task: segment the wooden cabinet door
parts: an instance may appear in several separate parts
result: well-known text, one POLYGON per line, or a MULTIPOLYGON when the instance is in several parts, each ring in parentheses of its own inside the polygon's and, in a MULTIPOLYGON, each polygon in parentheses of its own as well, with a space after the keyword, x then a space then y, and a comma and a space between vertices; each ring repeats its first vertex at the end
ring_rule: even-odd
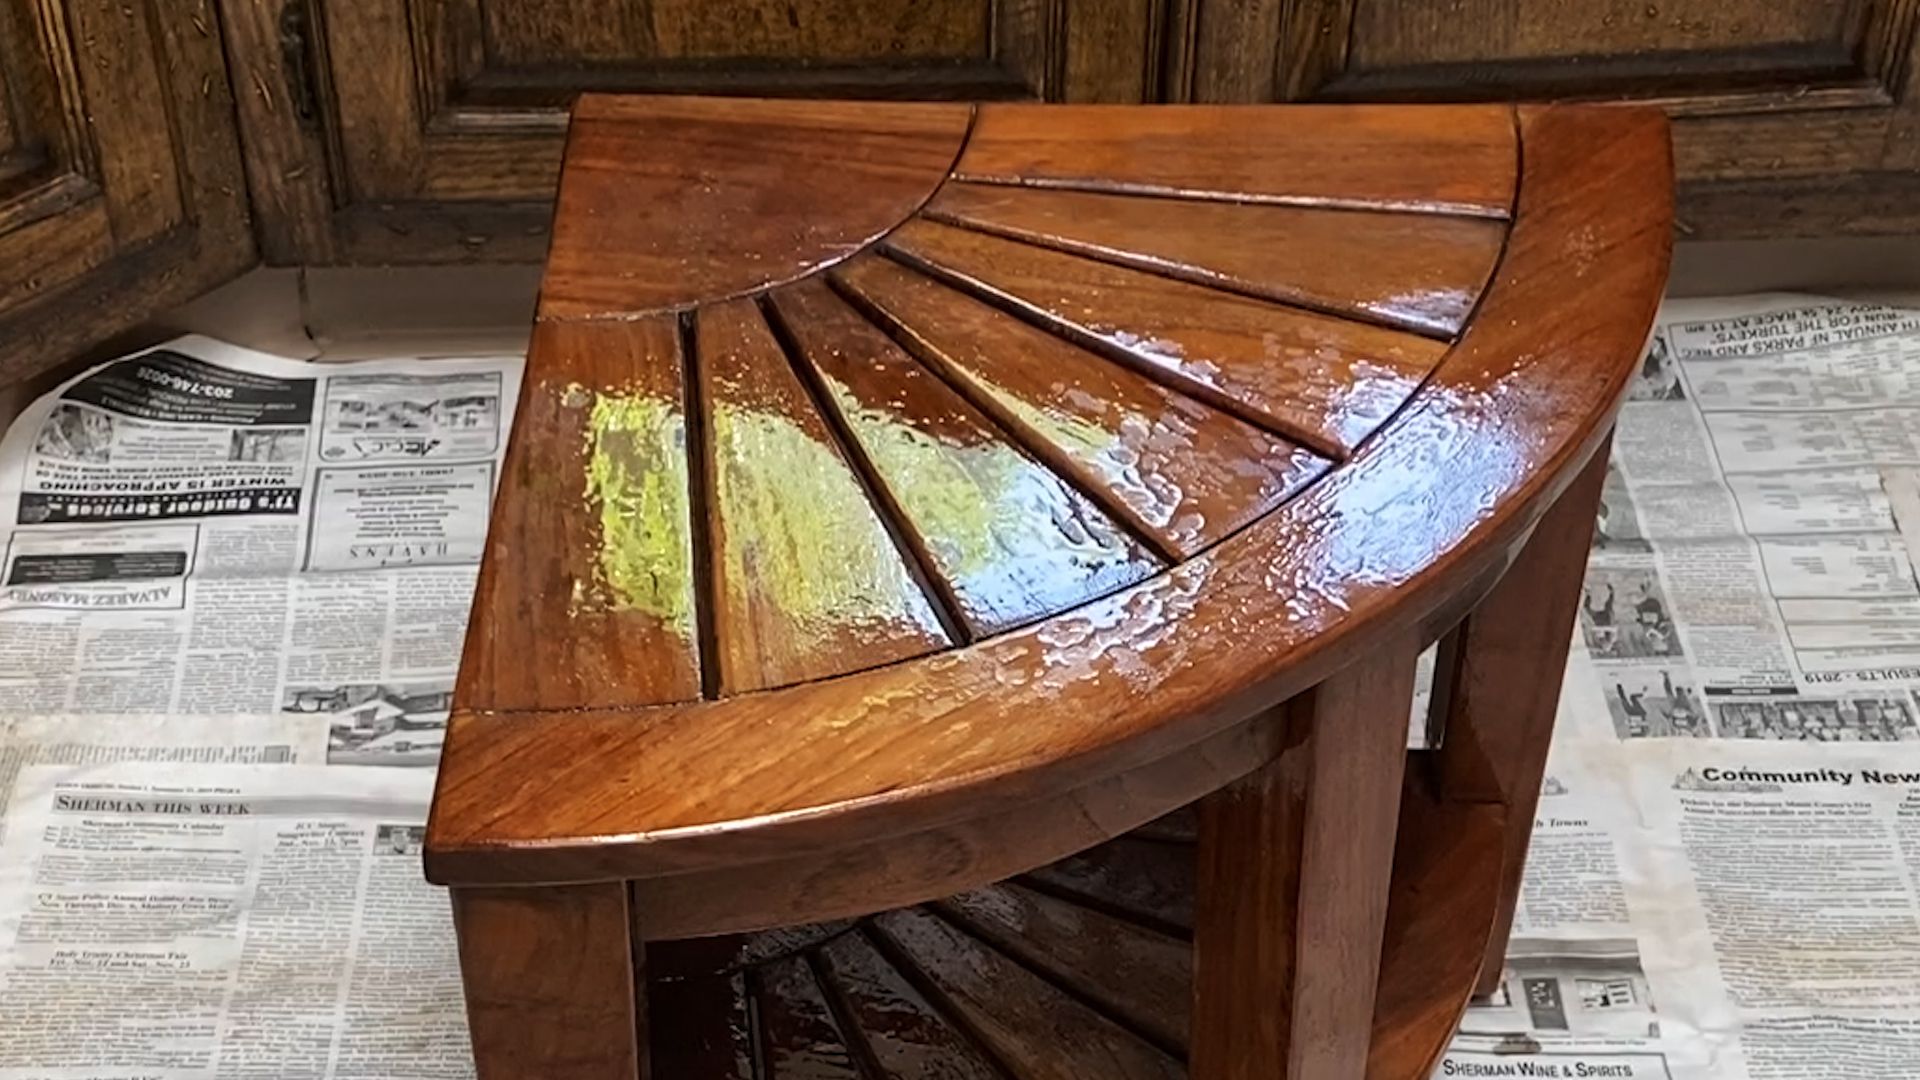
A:
POLYGON ((1674 116, 1682 235, 1716 238, 1920 231, 1920 100, 1913 76, 1920 0, 1176 0, 1169 81, 1173 97, 1207 101, 1424 100, 1623 98, 1660 100, 1674 116))
POLYGON ((206 0, 0 0, 0 382, 12 382, 239 273, 253 261, 240 159, 216 15, 206 0))
POLYGON ((223 0, 263 249, 267 261, 306 263, 537 260, 543 255, 570 99, 581 90, 910 98, 1015 98, 1138 101, 1158 96, 1162 0, 276 0, 223 0))

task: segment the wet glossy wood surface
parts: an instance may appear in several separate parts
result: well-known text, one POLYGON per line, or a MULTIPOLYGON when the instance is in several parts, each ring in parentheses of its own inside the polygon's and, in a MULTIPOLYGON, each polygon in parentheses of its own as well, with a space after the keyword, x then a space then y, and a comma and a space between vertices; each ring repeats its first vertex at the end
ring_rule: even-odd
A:
POLYGON ((536 327, 532 349, 539 358, 524 380, 516 426, 496 498, 498 506, 565 506, 565 510, 496 515, 476 592, 475 609, 487 614, 471 620, 457 687, 461 699, 501 709, 568 708, 696 700, 702 692, 694 567, 694 508, 687 451, 687 398, 679 334, 672 318, 626 322, 544 323, 536 327))
POLYGON ((1277 205, 1265 206, 1067 190, 1037 189, 955 182, 944 187, 925 211, 929 218, 1286 303, 1363 318, 1444 337, 1458 332, 1497 261, 1507 229, 1501 221, 1416 213, 1355 213, 1347 210, 1277 205))
POLYGON ((542 318, 629 317, 637 313, 677 310, 790 280, 859 250, 914 211, 941 185, 963 143, 973 111, 966 105, 751 101, 718 98, 624 97, 588 94, 575 107, 540 303, 542 318))
POLYGON ((1327 467, 1327 460, 1203 403, 1184 396, 890 260, 864 256, 835 278, 913 351, 1055 471, 1102 495, 1104 503, 1154 543, 1163 557, 1188 558, 1295 494, 1327 467))
POLYGON ((848 460, 753 302, 743 299, 702 308, 695 321, 699 415, 704 419, 714 613, 721 693, 770 688, 922 655, 951 643, 905 552, 901 551, 868 499, 864 483, 848 460))
POLYGON ((1344 320, 933 222, 915 220, 889 235, 886 250, 949 282, 974 291, 1189 394, 1211 402, 1329 456, 1343 457, 1401 406, 1445 350, 1443 343, 1344 320))
POLYGON ((1041 112, 1016 106, 984 106, 954 174, 965 180, 1019 185, 1136 192, 1231 200, 1435 211, 1503 218, 1511 211, 1518 170, 1511 109, 1495 105, 1432 107, 1415 112, 1392 106, 1298 107, 1262 110, 1213 106, 1154 108, 1075 106, 1041 112))
MULTIPOLYGON (((899 106, 853 120, 842 106, 633 101, 585 104, 574 157, 611 227, 575 206, 575 239, 556 248, 429 825, 429 876, 487 896, 508 885, 562 897, 578 883, 617 882, 631 911, 622 945, 869 915, 851 938, 768 953, 702 985, 698 1014, 732 1025, 660 1054, 739 1076, 914 1076, 933 1060, 1012 1077, 1145 1077, 1326 1076, 1428 1067, 1483 961, 1501 899, 1489 884, 1431 928, 1389 900, 1388 874, 1491 876, 1485 834, 1517 806, 1424 789, 1424 765, 1399 795, 1407 674, 1417 648, 1486 597, 1550 506, 1577 518, 1586 489, 1569 486, 1603 443, 1661 293, 1670 226, 1665 128, 1657 116, 1612 108, 1078 111, 987 107, 926 177, 953 110, 899 106), (1165 960, 1140 934, 1192 939, 1201 965, 1190 1013, 1160 1007, 1177 981, 1074 951, 1077 938, 1165 960), (1429 853, 1394 846, 1396 802, 1461 833, 1413 832, 1429 853), (1197 825, 1103 842, 1199 798, 1197 825), (1359 257, 1381 254, 1378 278, 1335 245, 1328 214, 1350 217, 1359 257), (850 164, 830 183, 815 171, 838 125, 850 164), (1203 857, 1171 873, 1139 873, 1194 839, 1203 857), (659 185, 731 194, 659 203, 659 185), (1364 1014, 1420 1028, 1365 1034, 1364 1014), (1015 876, 993 905, 968 891, 1015 876), (1443 949, 1432 935, 1456 931, 1479 940, 1443 949), (1261 264, 1260 241, 1299 252, 1261 264)), ((512 973, 475 958, 468 987, 481 1001, 513 997, 512 973)), ((522 1076, 516 1042, 481 1063, 488 1078, 522 1076)))
POLYGON ((822 281, 811 280, 775 292, 771 305, 795 342, 800 359, 881 485, 911 544, 941 587, 943 597, 972 637, 984 637, 1095 598, 1152 574, 1160 564, 1113 520, 1066 482, 1012 444, 987 417, 888 338, 822 281))
MULTIPOLYGON (((1384 365, 1404 403, 1304 489, 1165 570, 1130 524, 1125 494, 1067 466, 1073 455, 1027 448, 1028 433, 981 407, 989 393, 912 355, 932 320, 902 309, 902 349, 886 316, 864 311, 817 275, 767 299, 769 310, 793 312, 776 337, 805 383, 840 364, 840 388, 809 386, 840 453, 857 466, 873 511, 912 558, 936 610, 976 563, 954 558, 951 581, 907 509, 905 461, 951 463, 956 441, 889 391, 858 397, 861 386, 914 385, 994 457, 1045 483, 1029 518, 1143 577, 1058 612, 991 607, 978 626, 1030 624, 959 645, 972 626, 952 617, 956 647, 877 667, 851 654, 840 677, 799 682, 771 694, 702 692, 696 678, 727 619, 657 604, 670 618, 568 608, 576 580, 591 584, 611 527, 584 498, 588 407, 563 406, 569 383, 611 392, 674 364, 680 344, 670 325, 547 319, 536 340, 521 419, 507 467, 441 776, 428 855, 429 871, 441 881, 563 881, 710 868, 832 851, 863 838, 899 836, 1096 783, 1188 747, 1307 687, 1487 578, 1600 442, 1657 303, 1667 249, 1667 147, 1660 121, 1629 110, 1523 109, 1517 126, 1526 168, 1503 258, 1454 344, 1027 245, 1021 251, 1234 304, 1263 304, 1278 321, 1251 339, 1319 319, 1336 341, 1384 334, 1406 362, 1384 365), (628 335, 627 359, 576 356, 566 345, 585 332, 628 335), (852 424, 889 442, 875 459, 852 424)), ((1275 400, 1329 431, 1350 428, 1299 404, 1365 397, 1327 373, 1350 370, 1346 352, 1315 346, 1294 387, 1275 385, 1275 400)), ((1086 354, 1200 407, 1229 410, 1157 368, 1096 348, 1086 354)), ((962 357, 977 341, 1021 340, 988 318, 959 329, 941 321, 940 356, 962 357)), ((1443 161, 1385 156, 1378 167, 1457 189, 1443 161)), ((937 502, 920 519, 957 521, 981 534, 985 503, 937 502)), ((1132 293, 1088 322, 1112 328, 1166 300, 1132 293)), ((890 235, 895 244, 936 230, 1018 248, 1022 242, 916 221, 890 235)), ((1035 829, 1030 865, 1068 854, 1044 839, 1084 833, 1035 829)), ((1008 317, 1077 348, 1052 322, 1018 310, 1008 317)), ((1132 411, 1089 404, 1083 415, 1125 429, 1132 411)), ((660 455, 663 483, 703 447, 660 455)), ((859 266, 840 268, 846 295, 860 292, 859 266)), ((1273 436, 1278 425, 1256 413, 1241 419, 1273 436)), ((1163 810, 1204 792, 1167 792, 1163 810)), ((991 491, 970 475, 952 491, 991 491)), ((696 558, 695 578, 710 580, 709 556, 696 558)))

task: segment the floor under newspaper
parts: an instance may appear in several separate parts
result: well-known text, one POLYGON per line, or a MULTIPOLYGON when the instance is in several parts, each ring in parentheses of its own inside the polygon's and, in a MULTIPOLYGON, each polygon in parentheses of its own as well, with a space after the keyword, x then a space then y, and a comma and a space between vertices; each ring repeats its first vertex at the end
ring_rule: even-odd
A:
MULTIPOLYGON (((426 1078, 472 1075, 444 897, 421 881, 416 858, 489 499, 519 379, 520 358, 483 334, 446 353, 415 342, 374 361, 314 365, 196 338, 82 375, 23 411, 0 444, 0 534, 0 1076, 187 1078, 209 1075, 426 1078)), ((1920 1077, 1920 584, 1920 311, 1800 295, 1670 302, 1619 425, 1523 901, 1500 992, 1476 1008, 1437 1075, 1668 1078, 1920 1077)))

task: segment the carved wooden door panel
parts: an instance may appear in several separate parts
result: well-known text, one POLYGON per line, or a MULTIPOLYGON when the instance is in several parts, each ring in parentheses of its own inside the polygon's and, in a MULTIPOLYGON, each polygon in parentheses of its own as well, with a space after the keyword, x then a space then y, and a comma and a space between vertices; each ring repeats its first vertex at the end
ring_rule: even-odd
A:
POLYGON ((1920 110, 1913 74, 1920 1, 1895 0, 1176 0, 1168 86, 1174 99, 1226 101, 1630 98, 1663 102, 1674 117, 1682 234, 1716 238, 1914 231, 1920 222, 1920 110))
POLYGON ((0 0, 0 381, 22 378, 239 272, 253 262, 240 160, 216 16, 209 0, 0 0))
POLYGON ((223 0, 264 251, 269 262, 537 261, 543 255, 570 99, 583 89, 805 96, 1141 101, 1158 96, 1162 0, 542 0, 223 0))

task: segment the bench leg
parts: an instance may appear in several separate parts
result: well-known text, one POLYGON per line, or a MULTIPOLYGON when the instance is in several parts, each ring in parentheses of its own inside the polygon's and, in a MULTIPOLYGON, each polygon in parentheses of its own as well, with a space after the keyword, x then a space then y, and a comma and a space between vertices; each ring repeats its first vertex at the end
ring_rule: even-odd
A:
POLYGON ((1437 797, 1451 802, 1504 804, 1508 809, 1499 906, 1476 993, 1487 994, 1499 985, 1537 806, 1608 456, 1604 442, 1588 465, 1547 512, 1501 581, 1445 641, 1437 667, 1436 708, 1443 722, 1443 741, 1432 757, 1437 797))
POLYGON ((1406 752, 1406 723, 1413 689, 1415 653, 1410 644, 1362 659, 1287 705, 1285 746, 1275 761, 1201 801, 1194 937, 1195 965, 1190 1074, 1195 1080, 1359 1080, 1366 1064, 1406 752))
POLYGON ((632 939, 632 922, 626 883, 514 888, 454 888, 451 893, 478 1080, 648 1080, 643 981, 637 959, 645 954, 632 939))

